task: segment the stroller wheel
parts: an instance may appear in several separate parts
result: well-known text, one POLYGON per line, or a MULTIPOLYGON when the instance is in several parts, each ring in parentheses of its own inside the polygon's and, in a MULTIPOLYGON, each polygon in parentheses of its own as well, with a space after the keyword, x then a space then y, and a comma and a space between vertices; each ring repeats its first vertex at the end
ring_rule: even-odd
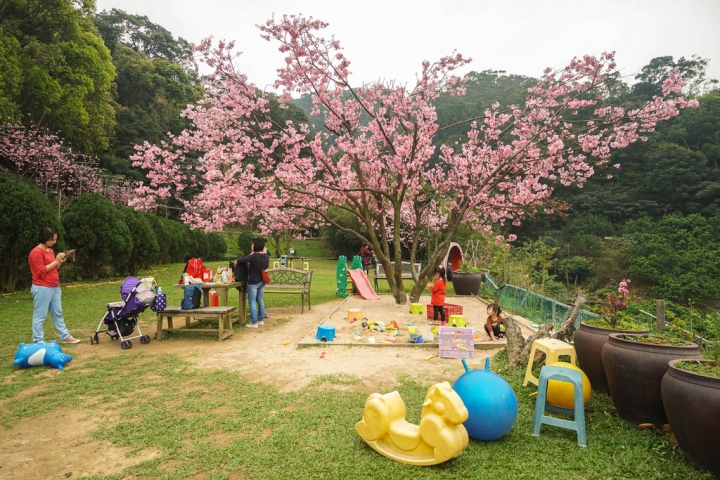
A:
POLYGON ((145 344, 150 343, 150 337, 146 335, 142 336, 141 335, 140 340, 141 344, 145 344))
POLYGON ((93 345, 94 343, 94 337, 92 336, 90 336, 90 344, 93 345))
POLYGON ((96 334, 94 336, 94 342, 95 344, 99 344, 100 343, 98 333, 97 335, 97 331, 96 334))
POLYGON ((121 343, 121 348, 124 349, 128 349, 132 347, 132 343, 130 340, 126 340, 122 342, 121 343))

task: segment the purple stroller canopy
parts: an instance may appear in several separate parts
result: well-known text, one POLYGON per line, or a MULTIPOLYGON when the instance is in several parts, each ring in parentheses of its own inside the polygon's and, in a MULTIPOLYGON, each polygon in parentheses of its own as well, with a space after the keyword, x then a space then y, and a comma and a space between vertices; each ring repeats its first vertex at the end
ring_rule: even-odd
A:
POLYGON ((137 277, 130 276, 125 279, 120 289, 122 298, 126 303, 122 310, 121 316, 125 316, 122 314, 133 314, 144 311, 147 307, 147 306, 138 300, 135 295, 132 295, 133 291, 140 281, 137 277))

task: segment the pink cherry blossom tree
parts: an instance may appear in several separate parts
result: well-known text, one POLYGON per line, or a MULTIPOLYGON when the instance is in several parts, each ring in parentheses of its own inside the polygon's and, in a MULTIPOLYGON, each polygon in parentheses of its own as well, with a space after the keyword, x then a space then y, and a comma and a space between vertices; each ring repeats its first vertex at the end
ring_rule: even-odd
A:
POLYGON ((0 157, 11 172, 18 178, 30 180, 40 188, 51 187, 68 196, 78 195, 84 192, 97 192, 102 190, 102 182, 98 175, 98 169, 87 162, 85 158, 74 153, 71 149, 64 146, 62 139, 56 135, 50 134, 33 126, 26 127, 21 125, 5 125, 0 128, 0 157))
POLYGON ((434 136, 441 130, 458 124, 439 126, 433 103, 440 94, 463 95, 466 78, 453 73, 471 61, 456 53, 432 63, 424 61, 412 87, 385 80, 356 86, 350 81, 350 65, 337 40, 320 36, 327 23, 300 16, 286 16, 259 26, 265 39, 276 42, 286 57, 275 84, 281 105, 295 94, 310 93, 315 114, 324 115, 324 132, 310 135, 308 125, 275 122, 269 114, 271 95, 260 92, 233 66, 233 44, 207 40, 195 48, 201 60, 215 70, 205 81, 206 95, 198 107, 190 107, 183 113, 194 125, 165 144, 138 146, 133 161, 149 171, 150 185, 139 189, 136 204, 148 207, 171 197, 184 203, 186 223, 209 230, 261 216, 264 222, 282 228, 301 221, 306 225, 329 223, 346 232, 327 215, 330 205, 351 212, 367 227, 368 235, 348 231, 371 245, 388 274, 388 282, 398 303, 407 301, 398 260, 393 271, 390 261, 402 258, 402 245, 408 247, 413 263, 424 240, 421 232, 429 226, 443 234, 428 256, 428 265, 416 277, 409 297, 417 300, 462 222, 489 232, 493 224, 516 223, 550 201, 553 182, 582 185, 593 173, 593 166, 607 161, 612 151, 643 139, 657 122, 676 116, 682 108, 698 105, 679 96, 684 81, 674 71, 664 83, 662 95, 633 110, 613 105, 608 90, 616 71, 613 53, 575 59, 562 70, 547 69, 536 85, 529 89, 524 105, 492 106, 479 118, 469 119, 466 140, 453 145, 441 145, 439 161, 431 163, 434 136))

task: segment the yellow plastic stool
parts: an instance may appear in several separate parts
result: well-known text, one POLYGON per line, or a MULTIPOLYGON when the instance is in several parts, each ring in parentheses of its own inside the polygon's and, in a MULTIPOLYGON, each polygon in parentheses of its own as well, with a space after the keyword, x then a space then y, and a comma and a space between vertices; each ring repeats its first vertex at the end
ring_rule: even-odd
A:
POLYGON ((410 306, 410 313, 413 314, 424 314, 425 312, 423 304, 417 303, 411 303, 410 306))
POLYGON ((527 386, 528 382, 538 385, 538 378, 535 377, 532 372, 533 361, 537 350, 544 352, 546 356, 545 363, 548 365, 559 361, 559 356, 565 355, 570 356, 570 363, 575 365, 576 361, 576 356, 574 347, 568 343, 555 339, 540 339, 534 341, 532 346, 524 380, 523 386, 527 386))
POLYGON ((465 327, 466 325, 466 320, 464 315, 450 315, 448 321, 448 326, 461 327, 465 327))
POLYGON ((362 310, 360 309, 349 309, 348 312, 347 321, 352 323, 353 319, 354 319, 359 321, 363 319, 362 310))

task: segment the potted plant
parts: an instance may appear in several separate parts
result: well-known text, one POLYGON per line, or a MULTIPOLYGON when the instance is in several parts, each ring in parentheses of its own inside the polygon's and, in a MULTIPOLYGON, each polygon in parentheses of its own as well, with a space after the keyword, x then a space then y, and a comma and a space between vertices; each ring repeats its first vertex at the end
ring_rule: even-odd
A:
POLYGON ((714 345, 710 352, 711 359, 702 360, 680 359, 670 361, 667 371, 662 379, 661 392, 665 412, 679 446, 689 461, 698 468, 709 471, 716 476, 720 476, 720 343, 716 338, 714 345))
POLYGON ((596 320, 587 320, 581 323, 574 337, 574 344, 578 363, 580 367, 587 376, 593 389, 608 391, 608 384, 601 356, 601 351, 611 333, 647 333, 648 329, 644 329, 626 312, 632 298, 627 287, 631 280, 625 279, 620 282, 616 293, 607 293, 601 304, 593 309, 603 317, 596 320))
POLYGON ((481 284, 485 277, 486 272, 474 256, 467 257, 464 254, 458 266, 452 275, 452 282, 456 295, 478 295, 481 284))
POLYGON ((661 394, 661 383, 671 360, 683 358, 699 360, 703 358, 697 344, 665 335, 614 333, 609 335, 608 342, 603 346, 601 355, 611 395, 616 409, 619 416, 633 425, 650 424, 661 426, 668 423, 661 394))

